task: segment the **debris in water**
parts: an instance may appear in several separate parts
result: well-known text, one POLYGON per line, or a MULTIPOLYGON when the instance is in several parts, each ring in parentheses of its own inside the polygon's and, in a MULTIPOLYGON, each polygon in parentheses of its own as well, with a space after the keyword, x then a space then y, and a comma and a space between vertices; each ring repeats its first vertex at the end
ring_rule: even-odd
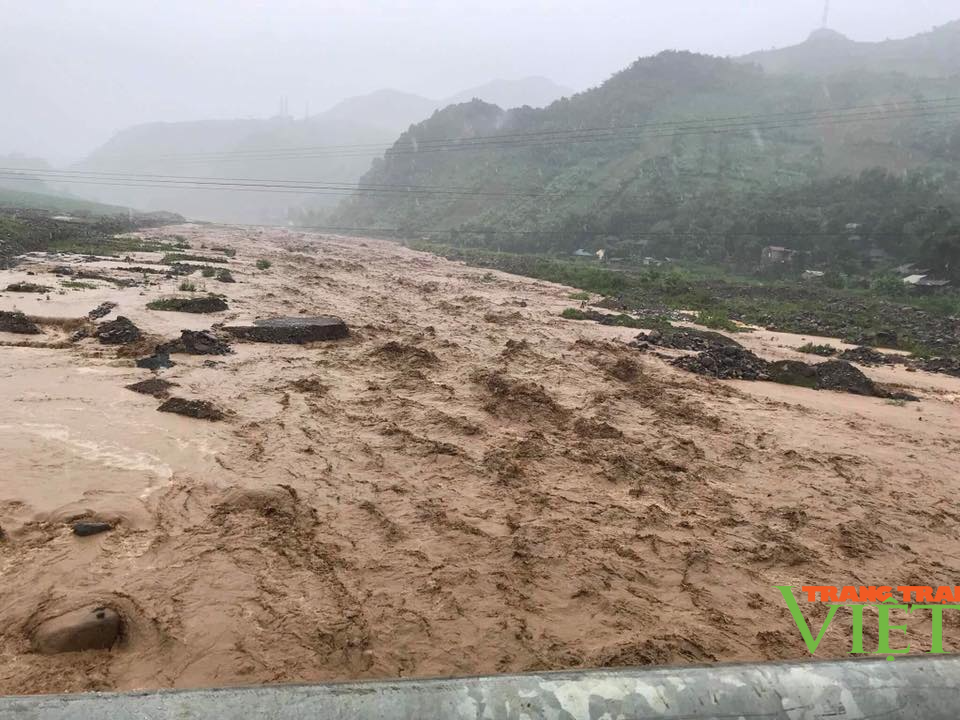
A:
POLYGON ((99 325, 94 334, 102 344, 115 345, 126 344, 134 342, 140 339, 142 335, 138 327, 131 321, 127 318, 123 316, 119 316, 115 320, 99 325))
POLYGON ((92 320, 96 320, 104 317, 112 312, 117 306, 117 304, 109 301, 102 303, 88 313, 87 317, 92 320))

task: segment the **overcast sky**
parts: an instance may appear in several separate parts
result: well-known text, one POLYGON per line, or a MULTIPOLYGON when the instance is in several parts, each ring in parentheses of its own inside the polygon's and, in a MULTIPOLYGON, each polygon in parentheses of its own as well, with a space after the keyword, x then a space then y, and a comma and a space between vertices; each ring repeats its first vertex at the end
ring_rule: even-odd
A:
MULTIPOLYGON (((289 96, 291 113, 300 114, 308 101, 312 111, 321 110, 342 98, 390 87, 438 99, 492 79, 542 75, 578 90, 594 85, 638 57, 667 49, 689 49, 725 56, 800 42, 820 22, 822 0, 339 0, 0 0, 0 153, 18 151, 62 162, 80 157, 123 127, 146 121, 275 115, 281 96, 289 96)), ((832 0, 831 27, 861 41, 908 36, 960 17, 958 0, 832 0)))

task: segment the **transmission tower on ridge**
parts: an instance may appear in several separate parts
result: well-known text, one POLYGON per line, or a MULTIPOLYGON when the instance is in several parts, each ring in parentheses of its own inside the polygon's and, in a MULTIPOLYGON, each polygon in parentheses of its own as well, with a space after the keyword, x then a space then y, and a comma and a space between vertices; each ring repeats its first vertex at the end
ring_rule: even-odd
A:
POLYGON ((825 4, 824 9, 821 28, 823 29, 827 29, 829 17, 830 7, 830 0, 825 0, 825 4))

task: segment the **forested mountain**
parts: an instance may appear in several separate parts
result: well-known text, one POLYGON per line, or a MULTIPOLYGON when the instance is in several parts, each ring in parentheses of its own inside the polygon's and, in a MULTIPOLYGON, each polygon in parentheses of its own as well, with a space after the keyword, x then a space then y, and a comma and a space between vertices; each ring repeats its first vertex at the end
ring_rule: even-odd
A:
POLYGON ((835 31, 824 29, 814 31, 804 43, 790 47, 753 53, 742 57, 740 61, 759 64, 768 72, 816 75, 829 75, 854 71, 893 72, 922 77, 948 77, 960 73, 960 21, 955 21, 914 37, 877 42, 856 42, 835 31))
POLYGON ((900 248, 889 240, 928 208, 956 205, 960 151, 960 103, 959 78, 921 78, 900 74, 860 72, 821 78, 769 74, 756 65, 683 52, 668 52, 638 61, 598 87, 539 109, 506 110, 479 101, 449 107, 407 131, 362 179, 367 186, 409 188, 408 193, 361 192, 342 205, 334 219, 341 226, 394 228, 413 235, 436 230, 456 230, 456 242, 530 251, 607 247, 632 256, 650 252, 706 258, 758 257, 762 245, 815 245, 821 258, 841 257, 847 223, 864 226, 857 242, 865 247, 900 248), (439 186, 449 191, 441 196, 427 189, 439 186), (883 237, 870 238, 874 228, 883 228, 883 237))

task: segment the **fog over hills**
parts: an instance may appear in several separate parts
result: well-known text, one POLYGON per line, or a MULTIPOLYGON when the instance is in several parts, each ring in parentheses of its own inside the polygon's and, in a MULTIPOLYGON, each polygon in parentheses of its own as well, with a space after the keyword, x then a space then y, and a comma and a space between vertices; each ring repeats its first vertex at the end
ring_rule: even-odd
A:
POLYGON ((960 73, 960 19, 938 27, 930 31, 906 38, 876 42, 857 42, 836 31, 824 28, 813 32, 805 42, 785 48, 751 53, 738 59, 746 62, 757 63, 770 73, 798 73, 812 75, 827 75, 855 71, 894 72, 923 77, 945 77, 960 73))
MULTIPOLYGON (((175 123, 148 123, 123 130, 75 166, 76 170, 99 172, 161 174, 175 176, 246 178, 271 180, 355 183, 368 168, 371 160, 401 132, 449 104, 479 97, 506 107, 547 105, 570 91, 545 78, 536 77, 517 80, 498 80, 464 91, 442 101, 389 89, 346 99, 321 113, 301 118, 282 116, 266 119, 211 120, 175 123), (323 157, 323 149, 310 153, 288 152, 288 148, 319 148, 332 145, 377 146, 346 157, 323 157)), ((122 186, 103 184, 82 186, 82 193, 101 201, 147 209, 164 208, 196 218, 237 222, 287 222, 290 208, 305 205, 316 211, 335 205, 343 194, 329 193, 319 196, 294 193, 222 191, 192 188, 169 189, 122 186)))

